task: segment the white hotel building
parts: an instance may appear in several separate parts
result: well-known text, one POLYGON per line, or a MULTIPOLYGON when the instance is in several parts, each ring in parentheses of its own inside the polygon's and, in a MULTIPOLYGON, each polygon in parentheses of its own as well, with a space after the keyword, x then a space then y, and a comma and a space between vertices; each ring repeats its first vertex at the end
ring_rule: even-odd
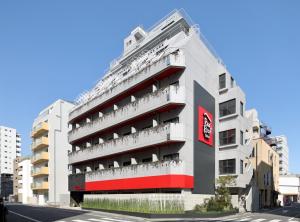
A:
POLYGON ((89 197, 131 198, 155 194, 159 196, 173 194, 184 199, 186 209, 190 209, 214 193, 216 177, 220 175, 236 175, 236 185, 232 188, 236 207, 242 199, 246 199, 247 205, 251 207, 251 201, 249 184, 252 178, 253 171, 249 159, 252 149, 251 143, 252 131, 251 117, 245 115, 245 96, 221 61, 210 48, 196 26, 180 11, 174 11, 148 31, 137 26, 124 41, 124 50, 121 56, 112 62, 109 70, 93 89, 81 96, 77 104, 69 115, 69 124, 73 126, 69 134, 69 141, 72 146, 72 151, 69 155, 69 163, 73 172, 69 176, 69 188, 72 200, 78 203, 89 197))

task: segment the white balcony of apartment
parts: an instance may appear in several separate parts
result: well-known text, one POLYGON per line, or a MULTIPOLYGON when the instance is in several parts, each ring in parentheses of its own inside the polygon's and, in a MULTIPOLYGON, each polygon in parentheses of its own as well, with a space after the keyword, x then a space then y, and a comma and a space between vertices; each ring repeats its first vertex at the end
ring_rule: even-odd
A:
POLYGON ((37 139, 34 140, 31 147, 32 147, 32 151, 34 151, 35 153, 35 151, 49 146, 49 142, 48 137, 43 137, 45 136, 41 137, 37 139))
POLYGON ((71 143, 77 140, 106 129, 118 124, 120 124, 133 119, 147 114, 151 112, 157 111, 170 105, 179 104, 184 104, 185 100, 184 87, 176 85, 171 85, 163 89, 157 90, 142 97, 136 100, 134 100, 130 103, 118 109, 112 111, 93 121, 87 123, 69 132, 69 142, 71 143))
POLYGON ((47 162, 49 159, 49 153, 45 151, 43 151, 38 153, 37 153, 32 156, 31 163, 34 164, 38 164, 43 162, 47 162))
POLYGON ((168 53, 166 53, 158 59, 153 62, 150 62, 145 65, 135 73, 126 78, 118 84, 110 88, 103 93, 91 99, 83 104, 76 107, 70 112, 69 117, 69 121, 71 122, 78 117, 97 107, 106 102, 110 100, 126 93, 131 90, 133 90, 138 86, 148 81, 153 81, 153 78, 159 79, 161 77, 170 75, 176 72, 185 68, 185 58, 182 52, 175 51, 171 51, 168 53))
POLYGON ((179 161, 173 160, 168 161, 160 161, 148 163, 139 164, 116 168, 110 169, 106 169, 95 171, 87 172, 85 175, 85 181, 88 182, 97 181, 101 181, 117 179, 133 178, 140 177, 154 176, 167 175, 185 175, 185 166, 184 161, 178 160, 179 161))
POLYGON ((83 149, 69 153, 69 164, 72 164, 88 160, 99 158, 110 155, 125 152, 147 147, 173 142, 185 142, 184 132, 184 128, 183 124, 179 123, 167 123, 150 128, 140 131, 118 138, 83 149))

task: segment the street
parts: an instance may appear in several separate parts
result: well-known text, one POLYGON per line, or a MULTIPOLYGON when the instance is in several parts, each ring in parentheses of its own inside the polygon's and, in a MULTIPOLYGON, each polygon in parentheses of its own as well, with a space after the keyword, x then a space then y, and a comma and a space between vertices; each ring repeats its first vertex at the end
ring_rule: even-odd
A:
POLYGON ((16 204, 7 205, 9 212, 8 218, 7 222, 55 222, 53 221, 60 222, 129 222, 152 221, 210 221, 217 222, 226 221, 231 222, 229 221, 254 222, 300 222, 300 204, 294 204, 288 207, 280 208, 273 210, 267 210, 257 213, 249 213, 239 214, 221 218, 199 219, 153 219, 145 219, 106 213, 102 212, 91 212, 78 210, 62 209, 46 207, 39 207, 26 205, 16 204))

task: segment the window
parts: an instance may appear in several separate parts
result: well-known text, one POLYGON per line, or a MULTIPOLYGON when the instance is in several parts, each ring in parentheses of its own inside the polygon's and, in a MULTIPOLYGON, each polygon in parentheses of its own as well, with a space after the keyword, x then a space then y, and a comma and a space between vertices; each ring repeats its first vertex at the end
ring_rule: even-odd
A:
POLYGON ((123 161, 123 166, 127 166, 131 165, 131 161, 125 161, 124 163, 123 161))
POLYGON ((231 78, 231 88, 235 87, 234 86, 234 80, 232 76, 231 78))
POLYGON ((244 136, 243 131, 240 131, 240 144, 243 145, 244 143, 244 136))
POLYGON ((220 175, 225 174, 235 174, 235 159, 229 159, 225 160, 220 160, 219 163, 219 173, 220 175))
POLYGON ((226 74, 224 73, 225 74, 221 74, 219 77, 219 89, 222 89, 226 87, 226 74))
POLYGON ((240 115, 243 116, 244 114, 244 106, 243 102, 240 102, 240 115))
POLYGON ((178 153, 174 153, 172 154, 168 154, 163 156, 163 160, 165 161, 174 160, 179 160, 179 154, 178 153))
POLYGON ((232 130, 223 131, 219 133, 219 137, 220 145, 221 146, 233 144, 237 143, 236 142, 236 130, 234 129, 230 129, 232 130))
POLYGON ((152 162, 152 157, 148 157, 150 158, 146 158, 142 159, 142 163, 147 163, 152 162))
POLYGON ((243 160, 240 160, 240 174, 243 174, 243 160))
POLYGON ((174 117, 176 118, 171 118, 164 121, 163 122, 164 124, 169 123, 179 123, 179 117, 174 117))
POLYGON ((236 111, 236 100, 234 99, 227 101, 219 104, 219 116, 221 117, 226 116, 232 114, 234 114, 236 111))

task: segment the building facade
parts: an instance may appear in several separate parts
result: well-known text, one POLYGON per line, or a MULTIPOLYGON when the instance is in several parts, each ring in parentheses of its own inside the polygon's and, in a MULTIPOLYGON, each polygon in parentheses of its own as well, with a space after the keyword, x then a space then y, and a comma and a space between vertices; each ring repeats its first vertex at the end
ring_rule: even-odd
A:
POLYGON ((260 208, 273 207, 277 205, 277 202, 279 190, 279 155, 263 138, 259 138, 254 140, 253 146, 254 148, 251 157, 252 164, 254 169, 255 179, 255 183, 257 187, 258 191, 258 207, 260 208))
POLYGON ((282 206, 284 206, 285 203, 289 201, 294 202, 300 202, 300 175, 291 174, 289 175, 281 175, 279 178, 279 192, 280 192, 278 200, 279 199, 280 201, 282 206))
POLYGON ((25 204, 33 203, 33 195, 32 188, 31 188, 33 180, 31 174, 32 166, 30 157, 18 157, 15 159, 15 163, 14 170, 15 168, 14 175, 14 182, 13 180, 14 188, 14 193, 13 197, 15 202, 19 202, 25 204))
POLYGON ((21 138, 20 134, 17 133, 16 129, 8 127, 2 126, 0 126, 0 195, 6 198, 13 194, 13 183, 14 163, 14 159, 17 157, 21 156, 21 138))
POLYGON ((280 171, 280 175, 287 175, 289 172, 288 167, 289 169, 289 150, 287 141, 287 137, 283 135, 279 136, 276 136, 269 138, 268 143, 275 148, 279 155, 280 161, 279 160, 280 165, 279 169, 280 171))
POLYGON ((122 55, 111 63, 109 70, 93 89, 82 95, 69 115, 69 124, 73 127, 69 134, 69 141, 72 146, 72 151, 69 155, 69 163, 73 172, 69 176, 69 188, 73 202, 81 202, 92 194, 101 197, 117 198, 130 192, 132 198, 143 193, 162 195, 173 193, 186 200, 186 209, 190 209, 205 198, 214 194, 215 177, 232 174, 236 179, 236 185, 231 188, 235 201, 235 206, 239 206, 241 200, 246 199, 250 207, 252 199, 246 198, 249 192, 249 184, 253 176, 253 168, 249 160, 252 150, 251 140, 252 135, 250 118, 245 115, 246 98, 243 92, 238 86, 220 59, 216 55, 197 28, 181 11, 175 11, 163 19, 147 32, 138 26, 124 41, 124 50, 122 55))
POLYGON ((68 113, 73 106, 72 103, 62 100, 58 100, 42 111, 34 121, 31 135, 32 139, 32 173, 33 181, 32 186, 34 202, 41 205, 47 204, 62 205, 68 205, 69 203, 68 183, 67 179, 68 171, 68 159, 67 161, 68 151, 72 150, 67 140, 68 126, 68 113))

